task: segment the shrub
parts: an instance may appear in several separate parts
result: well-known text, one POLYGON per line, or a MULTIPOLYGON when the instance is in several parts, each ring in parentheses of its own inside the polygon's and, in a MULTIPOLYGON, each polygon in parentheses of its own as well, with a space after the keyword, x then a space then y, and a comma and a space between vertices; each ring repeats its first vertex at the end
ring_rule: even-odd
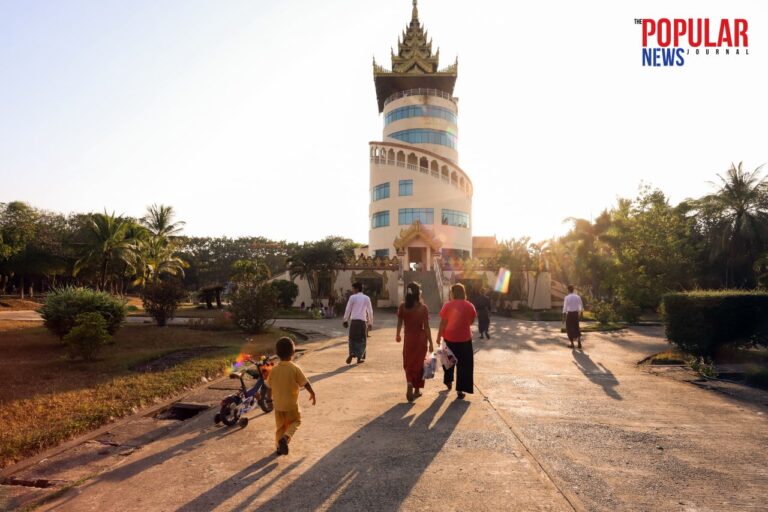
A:
POLYGON ((234 322, 240 329, 250 333, 256 333, 263 332, 268 321, 274 318, 277 308, 277 294, 274 288, 268 285, 245 284, 238 287, 231 296, 229 308, 234 322))
POLYGON ((99 314, 105 319, 107 332, 111 335, 115 334, 125 319, 126 311, 126 304, 124 300, 107 293, 84 288, 66 287, 52 290, 47 296, 45 303, 40 309, 46 327, 62 339, 74 327, 78 314, 95 312, 99 314))
POLYGON ((110 340, 110 336, 107 329, 107 323, 103 316, 97 312, 80 313, 76 318, 74 327, 62 338, 66 344, 68 357, 75 359, 79 357, 87 361, 91 361, 95 358, 102 346, 110 340))
POLYGON ((612 304, 608 302, 600 300, 597 300, 593 303, 592 310, 597 321, 601 324, 607 324, 616 321, 616 312, 612 304))
POLYGON ((186 297, 186 293, 181 285, 175 281, 158 281, 156 282, 147 284, 142 292, 142 299, 144 308, 147 313, 154 318, 158 326, 165 326, 168 319, 173 318, 176 310, 181 301, 186 297))
POLYGON ((722 346, 729 345, 735 347, 751 345, 755 343, 766 344, 766 322, 768 318, 768 292, 749 292, 734 290, 723 291, 700 291, 668 294, 663 297, 663 314, 666 336, 671 342, 682 350, 700 357, 712 358, 722 346))
POLYGON ((271 282, 271 286, 275 289, 280 306, 286 309, 292 307, 293 303, 298 296, 299 292, 298 285, 292 281, 284 280, 276 280, 271 282))
POLYGON ((640 317, 641 312, 641 308, 633 302, 625 299, 621 301, 617 309, 617 314, 619 318, 631 324, 637 323, 640 317))

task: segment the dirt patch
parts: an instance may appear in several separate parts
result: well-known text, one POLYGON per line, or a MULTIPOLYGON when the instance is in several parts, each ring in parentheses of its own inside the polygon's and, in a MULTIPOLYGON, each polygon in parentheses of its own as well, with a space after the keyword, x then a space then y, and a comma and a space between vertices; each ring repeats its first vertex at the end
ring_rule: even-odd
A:
POLYGON ((41 305, 41 303, 29 300, 13 299, 6 298, 1 300, 0 301, 0 311, 34 311, 38 309, 41 305))
POLYGON ((133 370, 139 372, 157 372, 162 371, 180 364, 186 361, 200 356, 205 354, 224 349, 227 347, 215 346, 204 346, 174 351, 152 360, 141 364, 134 367, 133 370))

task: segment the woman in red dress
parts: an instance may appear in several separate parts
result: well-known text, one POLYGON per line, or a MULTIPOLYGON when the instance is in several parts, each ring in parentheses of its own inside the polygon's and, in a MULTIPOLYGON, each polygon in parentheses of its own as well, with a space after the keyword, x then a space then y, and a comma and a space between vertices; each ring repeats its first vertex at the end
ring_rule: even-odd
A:
POLYGON ((416 283, 412 282, 407 285, 405 300, 399 307, 397 314, 398 320, 396 338, 397 343, 403 341, 401 337, 401 331, 404 325, 403 367, 405 371, 407 386, 406 398, 410 402, 421 395, 420 389, 424 387, 423 371, 427 348, 432 353, 433 345, 431 330, 429 324, 429 310, 421 301, 421 293, 420 286, 416 283))

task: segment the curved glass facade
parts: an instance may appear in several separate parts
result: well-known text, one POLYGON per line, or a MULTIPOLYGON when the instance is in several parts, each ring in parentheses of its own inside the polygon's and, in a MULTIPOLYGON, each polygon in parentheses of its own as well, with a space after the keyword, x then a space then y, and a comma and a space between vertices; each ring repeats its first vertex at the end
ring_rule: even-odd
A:
POLYGON ((389 226, 390 222, 390 215, 389 211, 381 211, 373 214, 371 220, 371 226, 373 229, 378 228, 385 227, 389 226))
POLYGON ((442 209, 442 224, 452 226, 465 228, 469 228, 469 215, 466 213, 460 211, 448 209, 442 209))
POLYGON ((443 145, 455 150, 457 147, 457 137, 449 132, 429 129, 413 129, 395 132, 387 136, 405 142, 415 144, 426 143, 443 145))
POLYGON ((432 106, 410 105, 412 106, 401 107, 393 110, 385 116, 385 126, 397 120, 415 117, 434 117, 444 119, 455 125, 457 124, 457 116, 449 109, 441 107, 432 106))
POLYGON ((390 185, 388 181, 387 183, 381 184, 373 188, 372 193, 371 201, 374 202, 380 200, 385 199, 390 197, 390 185))
POLYGON ((398 210, 398 225, 409 225, 418 220, 422 223, 420 224, 430 225, 434 224, 434 208, 402 208, 398 210))

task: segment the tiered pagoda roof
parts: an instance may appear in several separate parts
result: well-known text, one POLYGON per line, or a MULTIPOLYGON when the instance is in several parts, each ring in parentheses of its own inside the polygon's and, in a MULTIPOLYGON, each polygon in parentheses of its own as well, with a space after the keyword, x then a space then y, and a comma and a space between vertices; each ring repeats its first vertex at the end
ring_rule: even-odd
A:
POLYGON ((374 57, 373 63, 374 79, 376 88, 379 112, 383 112, 385 101, 393 94, 407 90, 421 88, 436 89, 449 95, 453 94, 457 73, 458 61, 443 70, 439 70, 439 48, 433 55, 432 50, 432 41, 428 39, 427 32, 419 21, 418 14, 417 0, 413 0, 412 18, 409 24, 398 39, 398 54, 392 53, 391 58, 392 62, 391 71, 377 64, 374 57))

